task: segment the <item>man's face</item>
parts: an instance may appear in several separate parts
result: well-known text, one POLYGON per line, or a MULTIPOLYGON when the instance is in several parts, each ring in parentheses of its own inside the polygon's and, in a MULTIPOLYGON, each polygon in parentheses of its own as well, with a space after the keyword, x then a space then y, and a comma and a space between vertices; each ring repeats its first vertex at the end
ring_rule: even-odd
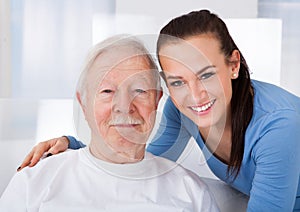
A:
POLYGON ((147 140, 154 126, 158 100, 157 99, 158 94, 155 79, 153 73, 150 69, 147 60, 142 56, 135 56, 122 61, 107 69, 102 65, 108 62, 109 58, 104 61, 100 54, 96 59, 90 70, 92 74, 89 75, 88 82, 96 82, 88 85, 87 101, 86 118, 92 130, 93 139, 99 137, 112 152, 119 153, 134 151, 139 148, 144 148, 147 140), (99 78, 97 81, 95 77, 99 78))

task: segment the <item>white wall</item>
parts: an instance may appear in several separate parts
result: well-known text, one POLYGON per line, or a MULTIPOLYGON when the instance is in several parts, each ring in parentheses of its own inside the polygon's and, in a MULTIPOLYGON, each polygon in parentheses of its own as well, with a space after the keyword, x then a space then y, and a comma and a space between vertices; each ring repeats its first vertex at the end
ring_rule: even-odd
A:
POLYGON ((221 0, 162 0, 154 0, 148 1, 142 0, 116 0, 116 14, 122 13, 133 14, 137 15, 138 14, 153 16, 166 22, 168 19, 193 10, 197 10, 201 9, 208 8, 212 11, 220 15, 220 17, 227 18, 253 18, 257 17, 257 0, 249 0, 245 1, 237 0, 226 0, 226 2, 221 0))
POLYGON ((257 18, 257 0, 239 1, 241 0, 227 0, 225 7, 223 1, 217 0, 184 0, 186 1, 178 0, 146 0, 116 0, 116 21, 120 27, 114 31, 117 32, 124 32, 128 31, 135 34, 140 33, 158 33, 162 26, 171 20, 171 19, 180 15, 194 10, 207 9, 218 14, 222 18, 257 18))
POLYGON ((257 18, 249 19, 243 18, 241 19, 224 19, 225 22, 233 39, 242 53, 246 60, 250 70, 251 78, 271 83, 280 86, 281 84, 280 76, 281 72, 282 29, 282 21, 279 19, 269 19, 257 18), (258 52, 258 46, 260 49, 258 52))
MULTIPOLYGON (((282 52, 281 75, 281 86, 292 92, 300 97, 300 72, 298 67, 300 66, 300 32, 299 28, 300 12, 300 1, 288 0, 277 1, 269 0, 260 0, 258 10, 258 17, 265 18, 278 18, 282 20, 282 52)), ((268 58, 267 54, 264 58, 268 58)))

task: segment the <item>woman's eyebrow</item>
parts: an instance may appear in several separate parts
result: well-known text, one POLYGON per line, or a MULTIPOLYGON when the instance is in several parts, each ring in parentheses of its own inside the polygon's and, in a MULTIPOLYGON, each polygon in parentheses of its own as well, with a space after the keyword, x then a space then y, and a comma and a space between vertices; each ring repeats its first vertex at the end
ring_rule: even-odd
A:
POLYGON ((203 72, 210 68, 214 68, 217 66, 213 65, 209 65, 205 67, 195 73, 195 75, 199 75, 203 72))
POLYGON ((184 77, 178 76, 168 76, 167 79, 182 79, 184 77))
MULTIPOLYGON (((200 70, 195 73, 195 75, 199 75, 203 72, 210 68, 214 68, 217 66, 213 65, 209 65, 207 66, 206 66, 200 70)), ((168 76, 167 79, 181 79, 184 77, 178 76, 168 76)))

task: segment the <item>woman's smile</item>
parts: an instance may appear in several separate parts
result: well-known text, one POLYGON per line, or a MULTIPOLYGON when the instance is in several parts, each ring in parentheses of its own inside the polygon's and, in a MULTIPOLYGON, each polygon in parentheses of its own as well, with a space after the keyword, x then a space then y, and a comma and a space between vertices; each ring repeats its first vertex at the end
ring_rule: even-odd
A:
POLYGON ((201 105, 193 106, 189 106, 189 107, 192 111, 198 115, 203 115, 208 113, 212 108, 212 107, 216 101, 216 99, 214 99, 212 100, 207 103, 201 105))

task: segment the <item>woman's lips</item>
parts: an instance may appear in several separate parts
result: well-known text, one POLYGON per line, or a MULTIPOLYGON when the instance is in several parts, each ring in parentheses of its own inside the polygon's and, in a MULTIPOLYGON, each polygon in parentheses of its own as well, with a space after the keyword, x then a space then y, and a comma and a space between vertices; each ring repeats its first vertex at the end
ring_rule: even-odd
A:
POLYGON ((193 111, 198 113, 202 113, 207 111, 213 106, 216 101, 216 99, 214 99, 205 104, 198 106, 190 106, 189 108, 193 111))

